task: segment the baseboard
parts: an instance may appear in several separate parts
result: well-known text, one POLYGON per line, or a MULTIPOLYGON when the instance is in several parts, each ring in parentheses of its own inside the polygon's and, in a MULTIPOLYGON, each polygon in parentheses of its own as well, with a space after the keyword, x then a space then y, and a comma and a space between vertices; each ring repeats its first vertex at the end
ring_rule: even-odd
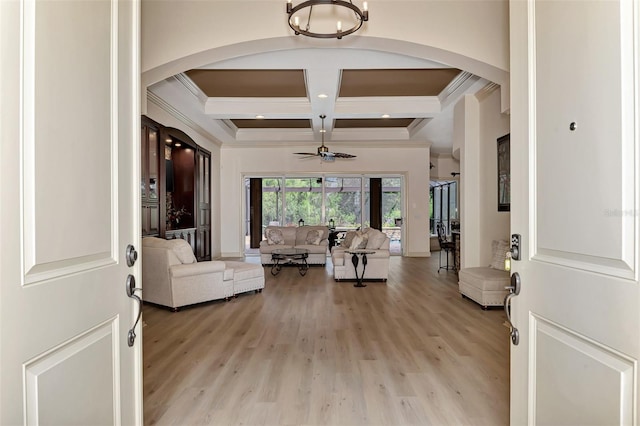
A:
POLYGON ((233 258, 244 257, 244 253, 242 252, 222 252, 220 256, 218 257, 227 258, 233 258))
POLYGON ((431 252, 410 252, 403 256, 406 257, 431 257, 431 252))

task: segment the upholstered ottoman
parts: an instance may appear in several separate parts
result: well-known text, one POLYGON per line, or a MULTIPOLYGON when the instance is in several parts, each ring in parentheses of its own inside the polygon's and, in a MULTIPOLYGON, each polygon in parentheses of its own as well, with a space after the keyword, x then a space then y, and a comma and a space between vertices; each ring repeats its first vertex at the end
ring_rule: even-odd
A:
POLYGON ((472 267, 459 270, 459 290, 461 294, 473 300, 481 305, 484 310, 491 306, 503 306, 504 299, 508 292, 505 288, 510 285, 510 276, 508 271, 500 270, 489 267, 472 267))
POLYGON ((237 261, 225 261, 225 281, 228 277, 232 277, 233 281, 234 295, 250 291, 261 292, 264 287, 265 280, 264 277, 264 268, 259 264, 255 264, 237 261))

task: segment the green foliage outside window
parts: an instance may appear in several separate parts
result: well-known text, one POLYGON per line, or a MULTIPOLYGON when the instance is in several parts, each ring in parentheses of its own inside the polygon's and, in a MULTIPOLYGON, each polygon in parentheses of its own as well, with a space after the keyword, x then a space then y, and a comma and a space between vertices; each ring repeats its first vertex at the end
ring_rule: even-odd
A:
MULTIPOLYGON (((307 178, 262 178, 262 226, 273 224, 288 226, 297 226, 300 219, 307 225, 327 224, 331 218, 335 221, 335 227, 352 229, 369 226, 369 218, 367 213, 362 218, 361 201, 364 196, 365 209, 368 213, 369 205, 369 180, 365 178, 365 192, 362 194, 362 177, 328 177, 324 179, 317 177, 307 178), (324 223, 322 216, 322 199, 323 183, 325 194, 325 212, 324 223), (286 211, 283 223, 283 214, 286 211)), ((401 178, 383 178, 382 210, 383 214, 383 227, 395 227, 395 219, 400 219, 402 215, 401 178)))

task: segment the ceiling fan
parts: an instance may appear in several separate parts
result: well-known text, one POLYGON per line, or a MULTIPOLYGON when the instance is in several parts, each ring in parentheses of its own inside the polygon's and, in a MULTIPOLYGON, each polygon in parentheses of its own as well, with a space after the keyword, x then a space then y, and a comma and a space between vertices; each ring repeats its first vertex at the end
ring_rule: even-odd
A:
POLYGON ((337 158, 341 158, 346 159, 350 158, 354 158, 357 156, 350 154, 337 152, 333 152, 329 151, 329 148, 325 146, 324 141, 325 128, 324 127, 324 119, 327 117, 324 114, 319 116, 322 121, 322 127, 321 131, 322 141, 321 146, 317 148, 317 153, 293 153, 299 155, 303 155, 307 158, 319 156, 322 161, 333 162, 337 158))

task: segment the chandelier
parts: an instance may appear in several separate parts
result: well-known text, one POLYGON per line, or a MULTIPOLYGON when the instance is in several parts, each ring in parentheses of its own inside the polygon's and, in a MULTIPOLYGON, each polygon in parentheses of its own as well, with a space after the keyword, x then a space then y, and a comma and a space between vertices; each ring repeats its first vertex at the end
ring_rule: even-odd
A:
POLYGON ((363 22, 368 21, 369 16, 367 2, 363 2, 363 8, 361 9, 355 5, 351 0, 347 1, 343 0, 310 0, 304 1, 295 6, 292 4, 292 0, 287 0, 286 10, 288 17, 288 24, 294 31, 296 35, 300 34, 311 37, 318 38, 335 38, 340 39, 344 36, 351 34, 359 30, 362 26, 363 22), (313 30, 311 24, 312 13, 316 16, 313 30), (300 25, 306 14, 306 24, 300 25), (317 7, 314 12, 314 6, 323 6, 317 7), (346 25, 343 29, 343 21, 346 25))

